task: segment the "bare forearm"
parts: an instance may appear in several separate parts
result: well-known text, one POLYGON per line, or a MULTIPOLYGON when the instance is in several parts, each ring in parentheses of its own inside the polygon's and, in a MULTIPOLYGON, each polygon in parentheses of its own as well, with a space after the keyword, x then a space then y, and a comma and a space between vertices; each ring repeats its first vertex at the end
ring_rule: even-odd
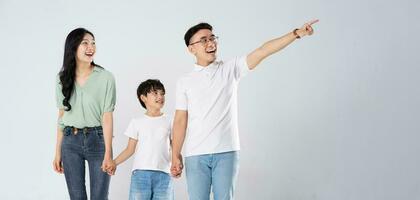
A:
POLYGON ((296 38, 292 32, 289 33, 283 36, 269 41, 263 44, 260 48, 263 53, 265 57, 269 56, 281 50, 296 40, 296 38))
MULTIPOLYGON (((56 155, 61 155, 61 148, 63 137, 63 131, 60 126, 61 125, 57 124, 57 128, 56 145, 56 155)), ((62 117, 64 113, 64 110, 62 109, 60 109, 58 113, 58 120, 56 121, 60 121, 60 120, 62 117)))
POLYGON ((263 44, 263 45, 252 52, 247 56, 247 63, 250 70, 254 69, 262 60, 271 55, 281 50, 290 44, 298 38, 301 38, 307 35, 312 35, 313 33, 313 28, 310 26, 318 22, 320 20, 313 20, 303 25, 300 29, 296 29, 286 34, 281 37, 271 40, 263 44))
POLYGON ((184 141, 186 133, 187 123, 188 118, 187 113, 186 111, 177 111, 174 122, 173 130, 172 149, 173 155, 176 156, 180 155, 184 141))
POLYGON ((179 155, 181 152, 183 144, 185 139, 186 129, 178 125, 179 126, 174 126, 174 131, 172 143, 172 151, 174 155, 179 155))
POLYGON ((283 36, 269 41, 265 43, 260 47, 255 50, 250 54, 248 55, 247 59, 247 63, 250 69, 252 69, 256 67, 262 60, 271 55, 283 49, 290 44, 295 40, 296 40, 296 36, 291 32, 283 36))
POLYGON ((113 128, 113 120, 112 113, 104 113, 103 118, 103 132, 105 147, 105 157, 111 159, 112 159, 112 146, 113 128))
POLYGON ((132 156, 133 155, 135 151, 128 148, 127 148, 119 154, 115 160, 116 165, 118 165, 122 163, 132 156))
POLYGON ((56 155, 61 155, 61 148, 63 137, 63 133, 60 127, 58 125, 57 127, 57 131, 56 146, 56 155))

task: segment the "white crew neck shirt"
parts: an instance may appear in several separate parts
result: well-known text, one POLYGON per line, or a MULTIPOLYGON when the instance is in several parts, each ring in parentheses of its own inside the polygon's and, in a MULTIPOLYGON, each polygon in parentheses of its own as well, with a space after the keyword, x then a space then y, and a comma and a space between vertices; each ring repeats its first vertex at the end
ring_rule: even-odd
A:
POLYGON ((153 170, 162 171, 166 173, 170 173, 171 156, 171 152, 170 143, 171 135, 172 119, 166 115, 162 115, 157 117, 151 117, 147 115, 138 118, 132 119, 127 129, 124 134, 131 138, 135 139, 139 142, 137 142, 133 165, 133 170, 139 169, 144 170, 153 170))

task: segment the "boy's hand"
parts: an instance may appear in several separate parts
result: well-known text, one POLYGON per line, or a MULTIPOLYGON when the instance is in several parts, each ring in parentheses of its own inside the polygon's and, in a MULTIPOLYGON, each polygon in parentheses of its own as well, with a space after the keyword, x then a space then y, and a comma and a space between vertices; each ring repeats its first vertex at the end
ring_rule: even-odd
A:
POLYGON ((182 177, 181 176, 183 167, 182 156, 180 153, 179 155, 175 156, 172 157, 172 165, 170 171, 171 169, 171 175, 176 178, 182 177))

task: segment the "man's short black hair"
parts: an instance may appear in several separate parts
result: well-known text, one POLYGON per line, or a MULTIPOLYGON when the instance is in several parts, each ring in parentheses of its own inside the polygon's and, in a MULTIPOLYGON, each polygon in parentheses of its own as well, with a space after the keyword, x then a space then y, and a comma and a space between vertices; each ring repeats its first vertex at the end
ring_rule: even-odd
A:
POLYGON ((203 22, 202 22, 188 29, 189 30, 185 33, 184 38, 186 46, 188 47, 190 43, 190 39, 192 38, 194 34, 203 29, 207 29, 211 31, 213 30, 213 28, 210 24, 203 22))
POLYGON ((141 99, 141 95, 147 96, 147 93, 154 91, 161 90, 165 93, 165 89, 163 84, 157 79, 149 79, 141 83, 140 84, 137 89, 137 96, 143 108, 147 109, 144 103, 141 99))

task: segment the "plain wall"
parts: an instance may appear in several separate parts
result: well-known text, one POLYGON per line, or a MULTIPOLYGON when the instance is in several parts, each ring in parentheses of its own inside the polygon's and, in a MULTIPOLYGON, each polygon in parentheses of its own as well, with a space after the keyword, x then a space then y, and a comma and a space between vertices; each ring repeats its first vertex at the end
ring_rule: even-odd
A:
MULTIPOLYGON (((0 199, 35 199, 46 200, 68 199, 64 176, 56 174, 52 168, 55 147, 57 110, 55 100, 55 78, 62 64, 65 37, 73 28, 84 27, 95 33, 97 44, 96 62, 114 74, 117 85, 117 104, 114 116, 114 156, 122 151, 128 141, 123 132, 131 119, 145 113, 136 99, 135 90, 140 82, 149 78, 160 78, 167 88, 167 99, 164 112, 174 114, 175 81, 193 68, 194 58, 188 53, 183 41, 183 35, 190 26, 202 21, 211 23, 219 40, 219 59, 225 59, 247 54, 268 40, 281 36, 308 21, 317 18, 321 21, 314 26, 315 34, 297 41, 282 51, 268 58, 242 80, 239 87, 239 123, 241 143, 239 178, 237 184, 236 199, 341 200, 371 200, 420 199, 420 150, 419 103, 420 97, 419 62, 420 2, 412 0, 394 1, 387 0, 321 1, 286 0, 282 1, 111 1, 24 1, 0 0, 0 97, 1 157, 0 199)), ((127 199, 130 180, 131 160, 118 167, 117 175, 111 178, 110 199, 127 199)), ((185 179, 175 180, 176 199, 187 199, 185 179)))

